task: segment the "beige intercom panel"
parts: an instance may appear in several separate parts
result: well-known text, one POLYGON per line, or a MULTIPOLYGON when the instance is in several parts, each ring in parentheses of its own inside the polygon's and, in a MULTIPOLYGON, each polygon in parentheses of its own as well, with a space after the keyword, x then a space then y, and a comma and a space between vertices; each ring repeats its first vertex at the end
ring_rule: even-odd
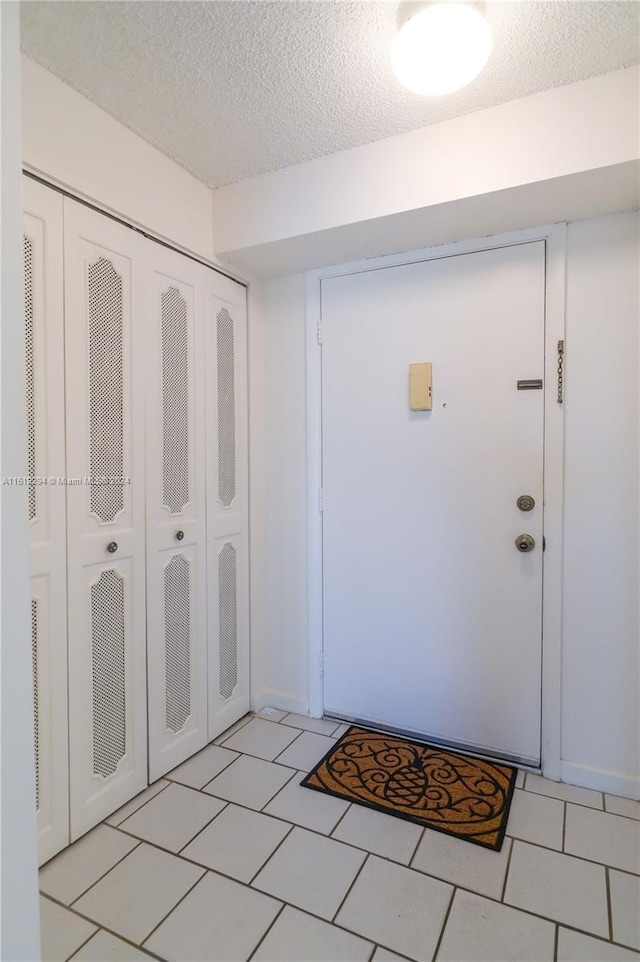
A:
POLYGON ((409 389, 410 409, 413 411, 430 411, 432 408, 432 367, 431 363, 417 363, 409 365, 409 389))

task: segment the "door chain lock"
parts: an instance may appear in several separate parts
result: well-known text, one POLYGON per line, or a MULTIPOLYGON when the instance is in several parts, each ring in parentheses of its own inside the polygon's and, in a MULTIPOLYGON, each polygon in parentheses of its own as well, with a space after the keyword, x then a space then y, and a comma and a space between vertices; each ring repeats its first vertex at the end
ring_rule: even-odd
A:
POLYGON ((558 363, 557 368, 557 377, 558 381, 557 386, 557 404, 563 404, 564 398, 564 340, 559 340, 557 343, 558 363))

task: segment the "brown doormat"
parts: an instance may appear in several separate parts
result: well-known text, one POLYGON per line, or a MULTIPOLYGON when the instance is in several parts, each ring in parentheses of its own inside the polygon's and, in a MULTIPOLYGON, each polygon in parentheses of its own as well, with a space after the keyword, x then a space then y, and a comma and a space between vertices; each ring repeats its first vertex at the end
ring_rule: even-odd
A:
POLYGON ((401 737, 367 730, 355 726, 350 728, 301 783, 305 786, 455 836, 499 852, 504 838, 517 772, 512 766, 475 758, 401 737))

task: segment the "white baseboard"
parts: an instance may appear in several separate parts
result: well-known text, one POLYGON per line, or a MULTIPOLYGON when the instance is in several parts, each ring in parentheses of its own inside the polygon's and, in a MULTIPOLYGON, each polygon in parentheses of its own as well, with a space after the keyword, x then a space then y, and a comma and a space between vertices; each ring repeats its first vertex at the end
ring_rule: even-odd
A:
POLYGON ((561 760, 561 781, 571 784, 629 798, 640 799, 640 776, 629 775, 624 773, 597 768, 583 764, 561 760))
POLYGON ((308 715, 309 711, 309 702, 304 697, 268 688, 263 688, 252 697, 252 710, 257 713, 263 708, 269 706, 282 710, 304 715, 308 715))

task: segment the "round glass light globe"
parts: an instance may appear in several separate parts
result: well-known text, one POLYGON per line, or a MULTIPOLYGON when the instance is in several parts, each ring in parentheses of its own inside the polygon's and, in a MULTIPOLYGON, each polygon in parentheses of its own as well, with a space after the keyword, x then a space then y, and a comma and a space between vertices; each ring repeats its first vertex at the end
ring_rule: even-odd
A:
POLYGON ((436 2, 416 14, 403 24, 392 45, 391 58, 393 70, 402 84, 415 93, 432 96, 438 96, 458 90, 470 83, 486 65, 492 48, 492 36, 490 26, 477 8, 468 3, 436 2))

